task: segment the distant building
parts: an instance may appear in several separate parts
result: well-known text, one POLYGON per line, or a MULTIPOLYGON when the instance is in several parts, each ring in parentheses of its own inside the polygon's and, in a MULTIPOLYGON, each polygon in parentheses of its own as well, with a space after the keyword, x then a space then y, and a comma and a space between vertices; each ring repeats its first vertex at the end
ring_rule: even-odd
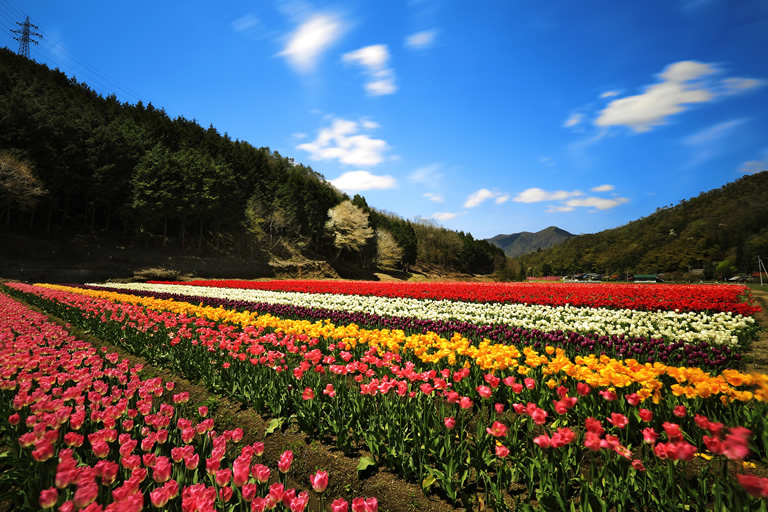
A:
POLYGON ((649 283, 660 282, 664 282, 660 275, 656 274, 634 274, 631 278, 633 282, 649 283))

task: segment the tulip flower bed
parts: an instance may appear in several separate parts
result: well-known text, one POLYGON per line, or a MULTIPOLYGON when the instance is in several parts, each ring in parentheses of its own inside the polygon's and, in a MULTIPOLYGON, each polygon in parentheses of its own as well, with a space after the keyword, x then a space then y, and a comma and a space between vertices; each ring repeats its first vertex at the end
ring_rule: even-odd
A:
POLYGON ((540 349, 424 332, 410 334, 387 329, 364 329, 357 325, 335 325, 329 320, 314 322, 147 297, 76 288, 12 284, 11 288, 30 302, 150 360, 244 402, 272 418, 273 428, 292 422, 321 439, 329 440, 348 453, 363 448, 370 453, 360 464, 387 467, 469 509, 480 500, 494 510, 525 509, 531 502, 545 510, 564 510, 573 505, 583 510, 676 510, 691 509, 766 510, 768 446, 768 376, 724 370, 712 374, 696 367, 678 367, 599 355, 569 355, 566 349, 545 344, 540 349))
POLYGON ((602 283, 589 284, 557 283, 476 283, 454 282, 394 282, 289 280, 267 281, 215 280, 198 280, 181 283, 156 281, 150 283, 173 284, 312 293, 322 293, 385 297, 460 301, 486 303, 521 303, 534 305, 623 308, 641 311, 654 311, 663 310, 729 312, 750 315, 760 309, 749 301, 749 288, 745 286, 616 284, 602 283))
POLYGON ((679 364, 714 368, 726 366, 739 360, 741 356, 735 348, 747 345, 756 330, 754 318, 728 313, 685 313, 542 306, 530 306, 518 304, 482 304, 452 301, 440 301, 332 294, 317 294, 177 285, 131 283, 89 286, 89 288, 131 293, 163 299, 168 298, 200 304, 268 313, 285 318, 329 319, 336 324, 355 324, 368 328, 383 328, 425 333, 431 331, 450 336, 456 332, 468 337, 542 348, 544 344, 570 348, 571 352, 593 353, 597 346, 602 353, 619 357, 631 356, 641 361, 675 361, 679 364))
MULTIPOLYGON (((239 428, 217 433, 205 407, 200 407, 190 419, 181 415, 180 406, 189 400, 187 393, 173 393, 175 383, 157 378, 141 379, 141 365, 132 366, 115 353, 100 353, 92 345, 78 340, 43 316, 0 293, 0 418, 4 441, 11 443, 10 451, 4 455, 15 463, 16 508, 26 510, 47 509, 97 511, 135 511, 146 509, 197 511, 230 510, 306 510, 310 494, 285 485, 294 454, 285 451, 273 471, 262 458, 264 443, 242 446, 243 431, 239 428)), ((352 511, 376 511, 376 498, 358 498, 352 501, 352 511)), ((319 471, 310 477, 310 485, 320 493, 328 485, 328 473, 319 471)), ((341 498, 331 504, 334 511, 347 511, 349 504, 341 498)))

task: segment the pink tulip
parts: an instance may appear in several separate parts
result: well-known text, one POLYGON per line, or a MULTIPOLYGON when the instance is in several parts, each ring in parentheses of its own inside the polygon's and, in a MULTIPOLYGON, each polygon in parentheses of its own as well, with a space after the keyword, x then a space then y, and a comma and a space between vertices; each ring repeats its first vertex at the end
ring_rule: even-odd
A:
POLYGON ((504 424, 498 421, 494 421, 491 427, 486 428, 486 432, 491 435, 495 437, 505 437, 508 432, 508 427, 504 424))
POLYGON ((489 386, 481 385, 476 387, 476 389, 481 398, 487 399, 491 397, 492 395, 492 390, 489 386))
POLYGON ((162 508, 166 505, 169 500, 168 491, 163 487, 162 487, 150 492, 150 499, 153 506, 157 508, 162 508))
POLYGON ((221 469, 216 472, 215 478, 216 486, 223 487, 228 485, 232 477, 232 471, 229 469, 221 469))
POLYGON ((325 471, 318 471, 318 472, 310 476, 310 483, 315 492, 321 493, 325 491, 328 485, 328 473, 325 471))
POLYGON ((256 497, 257 489, 256 484, 252 483, 248 483, 243 485, 241 490, 242 494, 243 500, 247 502, 251 502, 256 497))
POLYGON ((352 512, 378 512, 378 503, 376 498, 369 498, 365 499, 360 497, 353 499, 352 506, 352 512))
POLYGON ((349 505, 347 501, 342 498, 338 498, 331 503, 331 512, 348 512, 348 507, 349 505))
POLYGON ((251 472, 253 476, 259 483, 264 484, 269 480, 270 476, 270 469, 266 466, 261 464, 257 464, 251 468, 251 472))
POLYGON ((286 450, 281 456, 278 462, 278 467, 279 471, 283 473, 287 473, 290 469, 294 456, 292 451, 286 450))
POLYGON ((54 507, 56 505, 58 498, 58 490, 54 487, 49 488, 41 491, 39 497, 39 503, 40 507, 45 509, 54 507))

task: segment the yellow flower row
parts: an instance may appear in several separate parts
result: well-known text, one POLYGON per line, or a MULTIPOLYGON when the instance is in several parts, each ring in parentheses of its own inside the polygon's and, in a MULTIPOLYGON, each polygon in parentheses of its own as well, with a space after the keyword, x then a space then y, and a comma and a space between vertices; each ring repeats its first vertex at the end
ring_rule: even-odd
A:
POLYGON ((674 367, 657 362, 642 364, 633 359, 617 360, 604 355, 576 356, 572 362, 561 348, 545 347, 546 354, 540 354, 528 346, 521 352, 515 346, 493 343, 486 339, 476 345, 458 333, 447 339, 433 333, 407 335, 401 330, 377 329, 362 329, 355 324, 336 326, 329 320, 317 321, 281 319, 268 314, 241 312, 171 300, 163 300, 105 291, 89 290, 53 285, 38 285, 49 288, 117 302, 136 304, 149 308, 247 327, 263 328, 292 335, 304 335, 332 340, 350 350, 360 344, 376 347, 381 352, 410 352, 426 363, 469 366, 471 361, 484 371, 514 369, 519 375, 526 375, 532 369, 540 367, 543 374, 555 377, 570 378, 589 384, 592 388, 625 388, 639 384, 637 393, 643 401, 649 398, 658 403, 664 386, 661 376, 671 377, 677 382, 668 388, 673 395, 691 399, 720 395, 723 402, 755 400, 768 403, 768 375, 758 374, 749 375, 733 370, 724 370, 721 375, 713 376, 698 368, 674 367), (750 390, 738 390, 741 386, 750 390))

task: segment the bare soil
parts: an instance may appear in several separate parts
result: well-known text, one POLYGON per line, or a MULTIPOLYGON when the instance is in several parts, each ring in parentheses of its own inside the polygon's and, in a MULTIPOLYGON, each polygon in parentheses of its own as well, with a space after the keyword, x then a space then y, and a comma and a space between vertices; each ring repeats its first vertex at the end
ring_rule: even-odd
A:
POLYGON ((760 328, 757 335, 757 339, 752 344, 751 350, 748 354, 752 360, 747 363, 747 370, 760 373, 768 373, 768 290, 753 288, 751 292, 753 298, 762 309, 761 311, 757 312, 754 316, 760 328))

